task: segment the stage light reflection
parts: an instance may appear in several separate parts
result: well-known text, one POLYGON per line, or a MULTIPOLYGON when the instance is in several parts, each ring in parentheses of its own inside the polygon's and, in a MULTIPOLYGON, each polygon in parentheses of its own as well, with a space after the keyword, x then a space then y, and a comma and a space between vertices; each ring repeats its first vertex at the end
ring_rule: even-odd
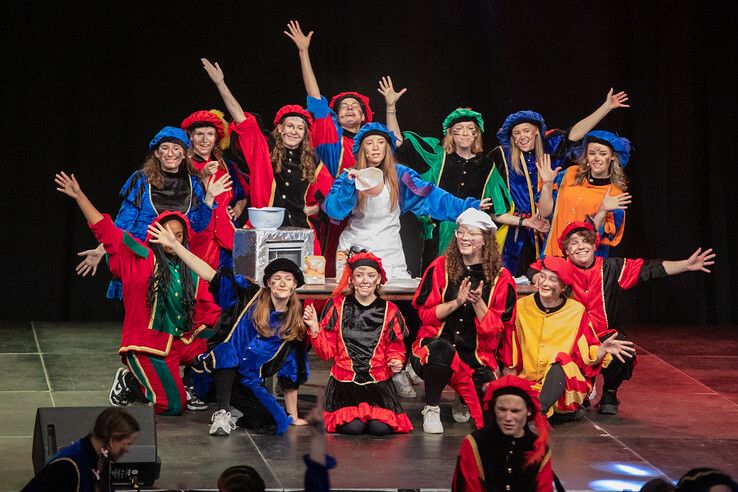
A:
POLYGON ((652 468, 642 465, 629 463, 615 462, 605 462, 603 463, 593 464, 594 468, 599 470, 608 472, 619 475, 625 475, 635 477, 654 477, 658 476, 657 471, 652 468))
POLYGON ((589 483, 589 489, 597 491, 639 491, 645 482, 631 480, 611 479, 604 479, 602 480, 596 480, 589 483))

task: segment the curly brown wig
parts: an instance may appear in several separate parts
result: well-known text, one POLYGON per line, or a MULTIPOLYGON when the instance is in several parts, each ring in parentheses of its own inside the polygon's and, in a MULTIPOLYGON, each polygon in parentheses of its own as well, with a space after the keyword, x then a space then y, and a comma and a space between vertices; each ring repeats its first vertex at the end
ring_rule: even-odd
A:
MULTIPOLYGON (((482 262, 483 271, 485 279, 485 283, 489 283, 498 276, 502 268, 500 256, 495 236, 495 231, 483 231, 482 262)), ((465 275, 465 264, 457 243, 458 239, 455 236, 447 248, 444 254, 446 261, 446 269, 449 280, 459 284, 465 275)))

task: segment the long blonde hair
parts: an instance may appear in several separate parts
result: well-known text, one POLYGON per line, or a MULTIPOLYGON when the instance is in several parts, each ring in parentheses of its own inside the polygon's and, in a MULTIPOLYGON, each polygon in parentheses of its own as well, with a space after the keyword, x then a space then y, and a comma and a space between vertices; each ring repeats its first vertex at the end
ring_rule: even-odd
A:
MULTIPOLYGON (((287 341, 298 340, 302 340, 306 332, 306 329, 302 319, 302 305, 295 292, 293 292, 288 302, 285 318, 279 326, 276 334, 283 340, 287 341)), ((269 325, 270 314, 274 307, 271 298, 271 293, 270 288, 266 287, 261 289, 257 296, 253 317, 254 324, 259 334, 267 338, 271 337, 275 334, 274 328, 269 325)))
MULTIPOLYGON (((483 241, 482 252, 482 264, 485 282, 489 283, 499 275, 502 266, 494 231, 488 230, 482 232, 483 241)), ((462 255, 458 246, 458 240, 455 236, 448 246, 444 254, 446 261, 446 270, 449 280, 453 282, 460 282, 465 272, 465 267, 462 255)))
MULTIPOLYGON (((627 191, 628 183, 627 177, 626 177, 618 155, 610 149, 614 160, 610 164, 610 182, 622 191, 627 191)), ((587 162, 587 152, 588 144, 581 156, 576 160, 577 168, 575 176, 575 184, 580 185, 587 179, 590 172, 589 166, 587 162)))
MULTIPOLYGON (((472 144, 471 152, 475 154, 479 154, 483 152, 483 144, 482 133, 479 127, 475 121, 473 122, 476 132, 476 136, 472 144)), ((456 146, 453 140, 452 129, 450 126, 446 131, 443 143, 444 152, 447 154, 451 154, 456 152, 456 146)))
MULTIPOLYGON (((512 167, 514 172, 520 175, 524 174, 523 165, 524 167, 523 156, 523 152, 517 144, 510 138, 510 164, 512 167)), ((535 138, 534 150, 536 159, 536 162, 540 162, 544 154, 543 139, 541 135, 540 128, 535 138)), ((537 186, 537 184, 531 183, 532 186, 537 186)))
MULTIPOLYGON (((390 210, 394 210, 399 204, 399 180, 396 165, 396 159, 388 141, 387 143, 385 156, 381 164, 377 167, 384 172, 385 186, 389 186, 390 198, 390 210)), ((365 169, 369 167, 363 150, 360 146, 356 164, 354 168, 358 170, 365 169)), ((357 204, 360 210, 363 210, 366 202, 366 196, 362 193, 358 193, 357 204)))

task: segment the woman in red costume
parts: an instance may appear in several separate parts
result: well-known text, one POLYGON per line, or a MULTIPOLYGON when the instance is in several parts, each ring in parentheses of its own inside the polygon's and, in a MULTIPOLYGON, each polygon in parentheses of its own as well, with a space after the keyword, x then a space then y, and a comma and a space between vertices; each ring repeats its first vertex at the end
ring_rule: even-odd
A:
POLYGON ((324 311, 320 321, 313 306, 306 306, 304 319, 310 330, 312 344, 318 356, 325 360, 334 360, 326 390, 324 420, 327 431, 354 435, 366 433, 374 435, 409 432, 413 427, 400 405, 391 377, 402 369, 405 361, 405 351, 403 339, 407 334, 404 320, 396 305, 379 297, 379 286, 387 281, 381 260, 371 253, 361 252, 349 257, 341 279, 324 311))

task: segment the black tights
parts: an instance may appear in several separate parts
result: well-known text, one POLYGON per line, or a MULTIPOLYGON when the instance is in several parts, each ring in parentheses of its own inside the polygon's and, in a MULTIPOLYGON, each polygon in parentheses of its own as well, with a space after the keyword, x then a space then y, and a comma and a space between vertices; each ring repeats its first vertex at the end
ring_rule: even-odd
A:
POLYGON ((425 383, 425 403, 430 406, 437 406, 440 402, 443 390, 448 384, 452 376, 452 371, 450 367, 437 364, 426 364, 422 369, 422 378, 425 383))
POLYGON ((378 420, 373 419, 363 423, 360 419, 356 419, 341 425, 337 426, 336 430, 338 433, 350 435, 358 435, 366 433, 377 436, 381 436, 390 434, 393 432, 390 426, 378 420))
POLYGON ((230 411, 230 407, 233 384, 236 372, 236 368, 228 368, 226 369, 218 369, 213 371, 213 375, 216 392, 217 408, 230 411))
POLYGON ((557 402, 565 390, 565 379, 566 377, 560 363, 553 363, 545 377, 545 380, 540 392, 539 399, 543 414, 546 414, 550 407, 557 402))

